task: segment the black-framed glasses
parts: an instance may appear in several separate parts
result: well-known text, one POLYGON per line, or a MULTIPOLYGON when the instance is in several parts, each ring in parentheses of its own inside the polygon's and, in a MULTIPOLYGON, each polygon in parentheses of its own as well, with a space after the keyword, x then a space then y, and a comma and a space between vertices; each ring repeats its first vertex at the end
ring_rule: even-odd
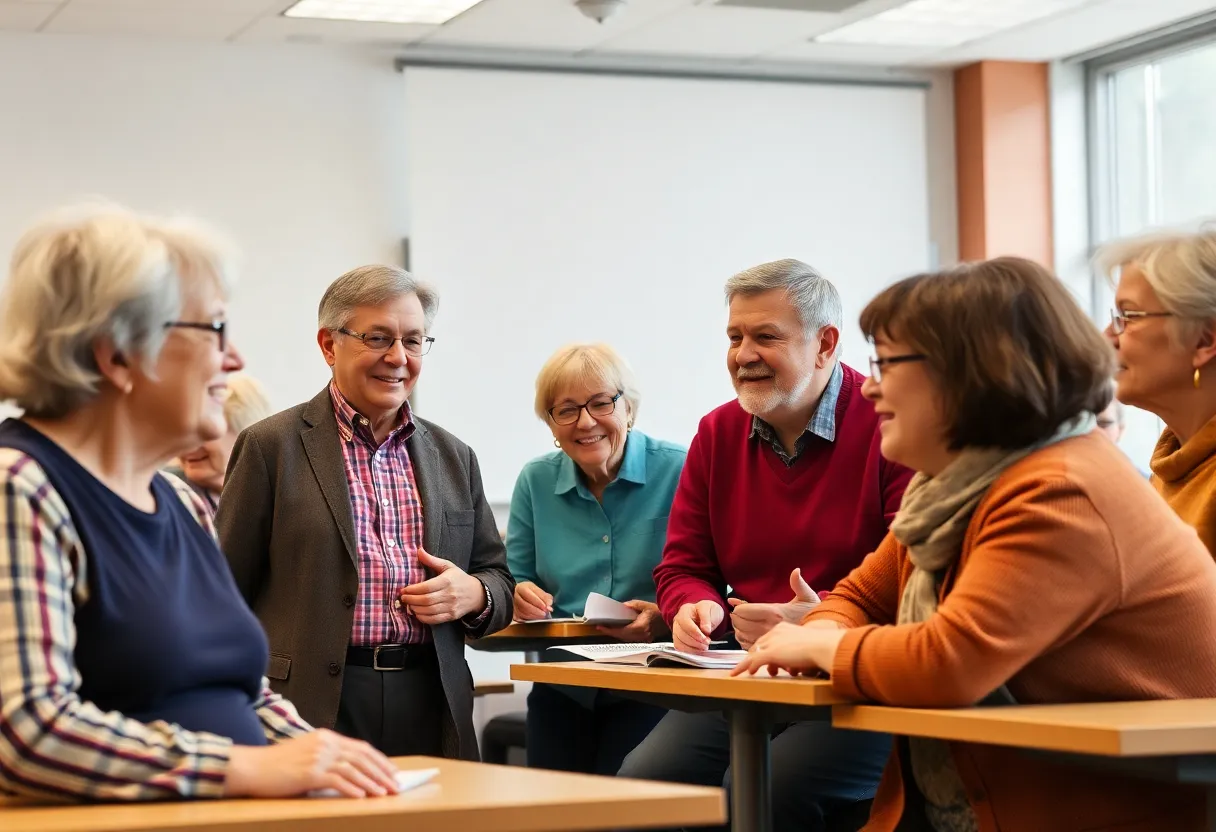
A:
POLYGON ((226 331, 227 321, 225 320, 218 319, 208 322, 176 321, 171 321, 164 324, 164 329, 177 328, 195 329, 213 332, 217 334, 219 342, 219 348, 221 352, 226 351, 227 342, 226 339, 226 331))
POLYGON ((400 340, 405 351, 412 356, 419 357, 426 355, 430 350, 435 340, 434 337, 413 334, 399 337, 395 337, 382 333, 361 333, 352 331, 345 328, 339 328, 337 332, 359 339, 369 349, 376 352, 385 352, 396 342, 400 340))
POLYGON ((1133 310, 1122 310, 1111 308, 1111 333, 1118 335, 1124 333, 1129 321, 1157 317, 1174 317, 1173 313, 1162 311, 1152 312, 1133 310))
POLYGON ((872 357, 869 360, 870 372, 871 379, 876 383, 881 383, 882 379, 883 367, 891 365, 926 360, 927 356, 923 354, 906 354, 904 355, 890 356, 882 358, 872 357))
POLYGON ((622 397, 623 393, 619 391, 615 396, 599 395, 581 405, 570 403, 559 405, 548 410, 548 414, 554 423, 561 426, 566 426, 576 423, 581 417, 581 411, 585 409, 594 418, 602 418, 611 415, 615 410, 617 401, 622 397))

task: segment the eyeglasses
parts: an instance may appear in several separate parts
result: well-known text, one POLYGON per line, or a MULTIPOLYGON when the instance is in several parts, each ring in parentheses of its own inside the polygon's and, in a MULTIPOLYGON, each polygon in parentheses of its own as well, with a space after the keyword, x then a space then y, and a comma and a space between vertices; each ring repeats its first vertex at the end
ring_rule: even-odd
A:
POLYGON ((406 353, 416 357, 424 356, 430 351, 435 339, 429 336, 410 335, 398 337, 394 337, 381 333, 359 333, 340 327, 337 332, 359 339, 370 350, 377 352, 384 352, 391 348, 395 342, 400 341, 406 353))
POLYGON ((195 329, 213 332, 217 334, 219 342, 219 348, 221 352, 226 352, 226 321, 217 319, 209 322, 172 321, 164 324, 164 329, 179 328, 195 329))
POLYGON ((1148 312, 1144 311, 1111 309, 1111 322, 1110 327, 1112 333, 1118 335, 1125 332, 1128 322, 1134 320, 1158 317, 1173 317, 1173 313, 1161 311, 1157 312, 1148 312))
POLYGON ((923 354, 905 354, 907 355, 889 356, 884 358, 872 357, 869 360, 870 372, 871 379, 876 383, 881 383, 882 379, 883 367, 896 364, 926 360, 927 356, 923 354))
POLYGON ((623 393, 619 391, 615 396, 609 397, 605 395, 598 396, 581 405, 565 404, 549 409, 548 413, 551 419, 556 425, 565 426, 576 423, 581 417, 581 411, 585 409, 594 418, 601 418, 611 415, 615 410, 617 401, 622 397, 623 393))

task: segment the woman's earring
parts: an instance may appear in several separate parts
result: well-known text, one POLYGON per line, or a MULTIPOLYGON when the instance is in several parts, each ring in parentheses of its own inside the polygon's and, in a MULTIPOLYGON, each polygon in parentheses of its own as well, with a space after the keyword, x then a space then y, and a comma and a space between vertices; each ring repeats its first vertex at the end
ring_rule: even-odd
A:
POLYGON ((553 441, 555 447, 559 448, 559 450, 561 446, 559 440, 555 437, 553 441))
POLYGON ((1200 389, 1200 369, 1197 367, 1194 372, 1193 379, 1193 384, 1195 389, 1200 389))
POLYGON ((627 433, 632 431, 633 423, 632 419, 627 422, 627 433))

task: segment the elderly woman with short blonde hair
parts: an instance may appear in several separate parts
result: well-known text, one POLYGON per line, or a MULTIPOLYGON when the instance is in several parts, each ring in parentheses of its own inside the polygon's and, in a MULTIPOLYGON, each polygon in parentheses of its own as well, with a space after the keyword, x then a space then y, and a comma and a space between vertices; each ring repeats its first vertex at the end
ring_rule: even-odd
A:
POLYGON ((202 505, 182 482, 158 473, 163 464, 187 450, 222 436, 226 428, 222 399, 229 375, 243 366, 226 327, 229 258, 210 235, 192 225, 148 219, 118 208, 95 208, 35 225, 18 243, 0 301, 0 400, 10 399, 25 415, 0 425, 0 593, 0 792, 61 799, 144 800, 189 797, 289 797, 328 787, 351 797, 394 792, 391 762, 365 745, 308 726, 290 703, 271 693, 263 675, 270 657, 266 637, 238 593, 202 505))
MULTIPOLYGON (((625 603, 639 614, 632 624, 605 632, 625 641, 648 642, 671 638, 657 609, 652 571, 660 560, 666 537, 667 520, 687 451, 681 447, 649 437, 635 428, 641 396, 629 365, 607 344, 576 344, 561 348, 543 365, 536 382, 535 413, 551 430, 557 450, 530 461, 519 475, 512 498, 506 544, 508 563, 517 582, 514 599, 515 618, 525 620, 582 615, 589 594, 595 592, 625 603)), ((660 708, 621 699, 607 692, 582 691, 537 684, 529 695, 527 726, 528 765, 535 767, 614 775, 624 758, 664 715, 660 708)))
POLYGON ((223 436, 209 441, 179 457, 180 467, 168 470, 184 479, 202 499, 212 513, 216 510, 224 485, 226 470, 236 439, 243 430, 271 415, 272 408, 264 390, 256 379, 243 372, 231 374, 228 379, 224 410, 227 428, 223 436))
POLYGON ((1151 458, 1152 481, 1167 502, 1196 531, 1210 551, 1216 554, 1216 362, 1216 226, 1194 233, 1157 233, 1111 243, 1100 249, 1096 259, 1100 268, 1110 275, 1116 286, 1115 304, 1106 333, 1118 355, 1117 396, 1120 401, 1155 413, 1166 425, 1151 458))

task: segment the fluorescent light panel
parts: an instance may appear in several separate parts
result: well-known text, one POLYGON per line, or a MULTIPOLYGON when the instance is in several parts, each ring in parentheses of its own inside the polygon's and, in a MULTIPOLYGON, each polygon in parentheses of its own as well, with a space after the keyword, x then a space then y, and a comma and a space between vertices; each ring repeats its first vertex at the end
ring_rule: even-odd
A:
POLYGON ((953 46, 1056 14, 1085 4, 1092 0, 914 0, 905 4, 819 35, 813 39, 820 42, 884 45, 938 47, 953 46))
POLYGON ((282 14, 287 17, 317 19, 408 24, 442 24, 477 4, 481 0, 301 0, 282 14))

